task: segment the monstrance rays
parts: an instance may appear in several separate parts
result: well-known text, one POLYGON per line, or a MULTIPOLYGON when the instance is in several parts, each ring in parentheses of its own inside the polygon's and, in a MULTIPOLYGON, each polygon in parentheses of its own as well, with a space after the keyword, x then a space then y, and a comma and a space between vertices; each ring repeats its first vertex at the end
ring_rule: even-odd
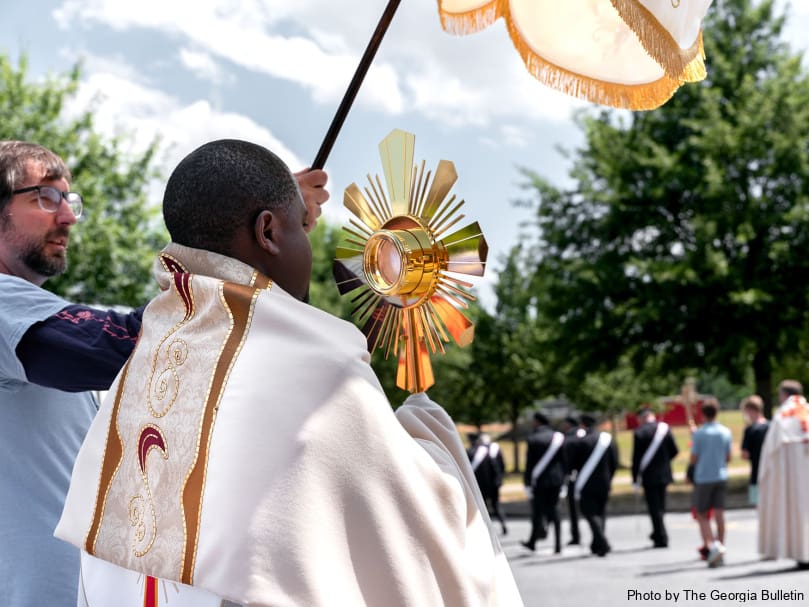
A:
POLYGON ((472 342, 474 325, 462 311, 474 297, 467 290, 471 284, 448 273, 483 276, 488 248, 477 221, 443 237, 465 217, 458 212, 465 203, 449 193, 457 178, 454 163, 442 159, 435 171, 425 170, 424 160, 418 166, 413 163, 415 136, 395 129, 379 145, 386 188, 378 176, 367 175, 368 184, 362 190, 353 183, 344 192, 344 204, 354 216, 344 230, 347 235, 335 254, 334 273, 340 293, 349 296, 353 305, 352 311, 368 341, 369 351, 382 350, 386 358, 392 354, 398 356, 397 386, 412 392, 422 392, 435 383, 429 354, 445 353, 444 344, 452 340, 462 347, 472 342))

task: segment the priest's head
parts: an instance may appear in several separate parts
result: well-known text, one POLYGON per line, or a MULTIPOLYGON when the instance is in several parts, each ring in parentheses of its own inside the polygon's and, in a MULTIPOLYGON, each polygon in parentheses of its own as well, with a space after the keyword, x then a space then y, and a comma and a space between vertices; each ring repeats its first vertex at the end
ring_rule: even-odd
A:
POLYGON ((786 400, 791 396, 799 396, 803 394, 802 384, 796 380, 786 379, 781 382, 778 389, 779 393, 779 401, 782 402, 786 400))
POLYGON ((295 178, 282 160, 264 147, 241 140, 219 140, 204 144, 185 157, 174 170, 167 183, 163 203, 164 221, 174 243, 210 251, 234 258, 255 268, 296 298, 304 300, 308 292, 312 261, 311 247, 305 231, 306 208, 295 178))

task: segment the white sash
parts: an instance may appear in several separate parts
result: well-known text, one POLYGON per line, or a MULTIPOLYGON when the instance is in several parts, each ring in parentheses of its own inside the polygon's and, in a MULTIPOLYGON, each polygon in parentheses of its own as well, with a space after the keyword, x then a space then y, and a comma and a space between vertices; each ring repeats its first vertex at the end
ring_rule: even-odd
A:
POLYGON ((471 464, 473 471, 477 470, 480 465, 487 456, 489 450, 488 445, 480 445, 476 448, 471 464))
POLYGON ((649 446, 645 452, 639 464, 638 481, 639 483, 642 479, 642 475, 644 471, 648 466, 661 444, 669 428, 668 424, 664 422, 659 422, 652 440, 649 446))
POLYGON ((597 443, 581 470, 577 477, 574 489, 574 496, 577 501, 580 499, 581 491, 604 454, 611 442, 612 438, 610 434, 606 432, 601 432, 597 443))
POLYGON ((534 467, 531 473, 531 486, 533 487, 537 479, 544 471, 552 459, 561 447, 564 441, 564 436, 559 432, 554 432, 549 446, 541 458, 534 467))

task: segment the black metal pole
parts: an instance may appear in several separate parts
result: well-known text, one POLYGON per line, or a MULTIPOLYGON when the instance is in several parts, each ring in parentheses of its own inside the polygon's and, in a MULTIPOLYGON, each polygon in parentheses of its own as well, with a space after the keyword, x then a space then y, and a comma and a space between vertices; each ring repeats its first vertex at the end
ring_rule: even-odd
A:
POLYGON ((335 115, 312 165, 312 169, 322 169, 352 105, 357 93, 372 62, 377 50, 398 7, 400 0, 389 0, 388 4, 365 51, 335 115))

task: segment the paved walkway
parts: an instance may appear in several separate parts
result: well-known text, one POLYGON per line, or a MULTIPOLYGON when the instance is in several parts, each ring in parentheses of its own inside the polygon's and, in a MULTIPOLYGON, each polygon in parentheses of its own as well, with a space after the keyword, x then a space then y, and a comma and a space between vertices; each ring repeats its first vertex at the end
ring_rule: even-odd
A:
MULTIPOLYGON (((798 571, 793 560, 761 561, 756 551, 757 519, 755 509, 728 511, 727 550, 724 566, 712 569, 699 559, 696 548, 700 543, 696 522, 686 513, 667 514, 667 525, 670 536, 670 548, 653 550, 648 536, 652 528, 647 515, 611 517, 607 525, 607 536, 614 550, 604 558, 592 556, 587 548, 578 546, 564 547, 562 555, 553 555, 551 539, 537 544, 537 552, 533 553, 520 546, 519 541, 528 537, 530 524, 526 519, 509 519, 509 534, 500 539, 511 565, 526 607, 620 607, 633 605, 658 607, 687 606, 734 607, 744 605, 775 607, 809 605, 809 571, 798 571)), ((583 521, 582 540, 589 545, 590 535, 588 525, 583 521)), ((566 520, 563 524, 563 543, 570 539, 566 520)))

